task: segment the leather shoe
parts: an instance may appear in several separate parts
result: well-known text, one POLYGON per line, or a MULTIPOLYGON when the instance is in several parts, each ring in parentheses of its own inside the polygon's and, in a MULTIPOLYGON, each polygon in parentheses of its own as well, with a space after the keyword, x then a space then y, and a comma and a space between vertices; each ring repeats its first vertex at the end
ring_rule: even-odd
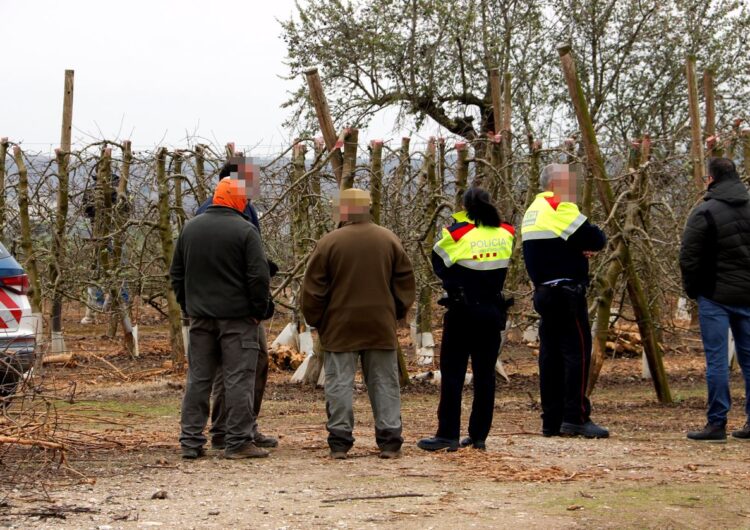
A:
POLYGON ((347 459, 347 452, 343 451, 337 451, 331 450, 329 455, 331 459, 340 460, 342 460, 347 459))
POLYGON ((609 431, 589 420, 583 424, 572 424, 574 423, 563 422, 560 429, 560 433, 564 435, 578 436, 579 435, 588 438, 609 438, 609 431))
POLYGON ((401 450, 382 450, 379 455, 379 458, 384 459, 393 459, 400 458, 401 454, 401 450))
POLYGON ((449 452, 457 451, 459 447, 459 441, 456 439, 449 439, 435 436, 435 437, 422 439, 417 442, 417 446, 421 449, 428 451, 437 451, 445 449, 449 452))

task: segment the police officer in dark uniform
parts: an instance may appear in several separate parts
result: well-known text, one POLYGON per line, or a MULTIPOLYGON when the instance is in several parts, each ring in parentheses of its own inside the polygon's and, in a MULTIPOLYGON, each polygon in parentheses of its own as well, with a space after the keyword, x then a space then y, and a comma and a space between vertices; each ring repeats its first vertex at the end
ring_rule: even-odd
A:
POLYGON ((440 358, 441 380, 441 394, 438 412, 438 428, 435 437, 420 440, 417 446, 428 451, 442 450, 455 451, 460 445, 483 449, 492 424, 495 390, 495 367, 501 342, 501 333, 505 326, 507 305, 502 295, 502 291, 513 247, 514 229, 509 225, 501 223, 499 214, 486 191, 475 186, 464 193, 463 202, 465 210, 452 215, 454 223, 443 229, 441 240, 434 246, 431 263, 436 274, 442 280, 447 296, 439 302, 448 308, 444 320, 440 358), (469 436, 459 442, 462 393, 469 357, 472 362, 474 395, 468 429, 469 436))
POLYGON ((539 363, 542 410, 542 434, 546 436, 567 435, 581 435, 588 438, 606 438, 610 433, 590 420, 591 406, 586 393, 592 345, 586 298, 586 290, 588 283, 588 259, 593 252, 603 249, 606 243, 606 235, 581 214, 575 202, 575 180, 571 175, 569 166, 564 164, 550 164, 543 169, 539 183, 545 191, 539 194, 524 215, 522 227, 523 254, 528 273, 535 287, 533 299, 534 306, 541 318, 539 332, 540 344, 539 363))

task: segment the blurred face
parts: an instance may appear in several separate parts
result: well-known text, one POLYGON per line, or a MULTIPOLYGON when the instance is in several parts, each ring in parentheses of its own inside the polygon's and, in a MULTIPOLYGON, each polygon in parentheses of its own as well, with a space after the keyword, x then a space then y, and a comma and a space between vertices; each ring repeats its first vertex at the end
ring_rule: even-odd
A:
POLYGON ((342 199, 337 196, 333 202, 333 215, 335 223, 346 222, 360 222, 368 220, 370 215, 370 201, 366 198, 346 198, 342 199))
POLYGON ((252 157, 231 157, 229 161, 232 165, 237 166, 237 171, 230 172, 230 177, 237 180, 240 184, 239 185, 244 191, 246 197, 250 200, 260 197, 260 191, 259 168, 253 161, 252 157))
POLYGON ((577 174, 573 168, 569 165, 560 165, 558 169, 553 173, 551 181, 551 190, 564 202, 576 202, 577 196, 577 174))

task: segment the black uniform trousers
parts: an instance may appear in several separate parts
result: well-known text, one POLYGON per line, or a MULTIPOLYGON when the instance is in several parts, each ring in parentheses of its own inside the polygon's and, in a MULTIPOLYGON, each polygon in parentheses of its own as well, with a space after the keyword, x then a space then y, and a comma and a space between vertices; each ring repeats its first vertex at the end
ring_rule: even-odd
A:
POLYGON ((587 307, 585 286, 576 284, 553 286, 537 286, 533 296, 534 307, 541 317, 539 332, 540 344, 539 365, 543 431, 557 432, 562 422, 566 422, 579 425, 588 421, 591 409, 590 402, 585 395, 590 365, 592 342, 587 307))
POLYGON ((505 324, 505 312, 496 304, 484 304, 480 305, 451 305, 445 315, 440 356, 441 384, 441 392, 438 410, 438 437, 456 440, 460 435, 461 409, 462 394, 469 356, 472 363, 474 394, 468 430, 469 436, 474 440, 486 440, 491 427, 494 408, 495 382, 495 367, 501 342, 501 333, 505 324))

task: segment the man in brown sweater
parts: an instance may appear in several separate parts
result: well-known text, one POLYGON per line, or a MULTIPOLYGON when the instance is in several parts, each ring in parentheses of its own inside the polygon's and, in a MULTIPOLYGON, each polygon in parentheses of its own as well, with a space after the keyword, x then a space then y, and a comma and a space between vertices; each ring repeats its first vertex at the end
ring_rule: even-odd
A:
POLYGON ((415 297, 415 282, 411 264, 397 235, 369 221, 370 195, 366 190, 348 189, 341 192, 334 209, 340 220, 339 228, 321 238, 309 261, 303 284, 302 311, 307 322, 318 329, 322 349, 325 353, 325 386, 328 439, 332 458, 343 459, 354 443, 353 388, 358 359, 361 359, 363 373, 374 415, 376 440, 382 458, 398 458, 403 441, 400 411, 400 395, 397 353, 396 320, 404 318, 415 297))

